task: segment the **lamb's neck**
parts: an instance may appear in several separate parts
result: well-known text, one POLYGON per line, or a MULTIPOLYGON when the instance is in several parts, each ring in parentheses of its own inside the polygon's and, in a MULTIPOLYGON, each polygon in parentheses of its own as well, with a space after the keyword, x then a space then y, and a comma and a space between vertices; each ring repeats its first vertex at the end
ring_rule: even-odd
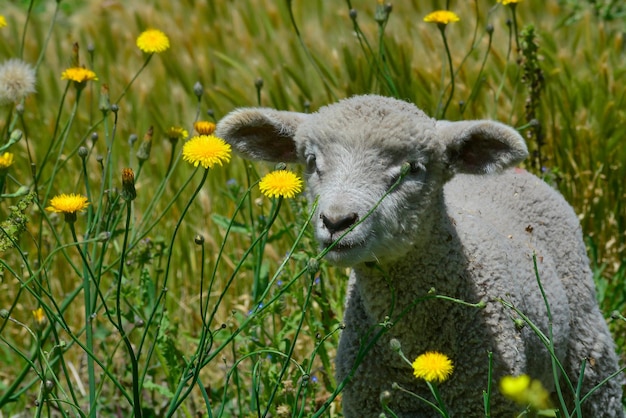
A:
POLYGON ((467 284, 460 277, 466 265, 453 221, 449 218, 442 198, 440 204, 428 211, 430 215, 423 220, 420 238, 402 258, 376 264, 362 264, 355 267, 356 284, 366 308, 372 316, 388 315, 387 311, 393 306, 396 313, 413 305, 421 298, 435 294, 463 298, 468 294, 467 284))

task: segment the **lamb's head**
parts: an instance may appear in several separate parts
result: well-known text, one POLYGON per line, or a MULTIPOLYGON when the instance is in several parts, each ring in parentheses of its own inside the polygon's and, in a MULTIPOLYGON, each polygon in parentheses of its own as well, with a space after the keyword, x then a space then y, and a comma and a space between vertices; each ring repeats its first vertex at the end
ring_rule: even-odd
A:
POLYGON ((318 198, 317 212, 314 216, 316 238, 324 249, 334 244, 326 257, 335 264, 349 266, 370 261, 387 261, 402 256, 420 239, 431 218, 432 211, 441 209, 434 205, 441 202, 443 184, 456 173, 484 174, 499 171, 524 159, 528 155, 523 139, 510 127, 491 121, 458 122, 434 121, 410 103, 377 96, 357 96, 320 109, 317 113, 308 114, 260 108, 247 108, 235 110, 219 122, 216 133, 247 158, 278 162, 298 162, 304 164, 310 201, 318 198))

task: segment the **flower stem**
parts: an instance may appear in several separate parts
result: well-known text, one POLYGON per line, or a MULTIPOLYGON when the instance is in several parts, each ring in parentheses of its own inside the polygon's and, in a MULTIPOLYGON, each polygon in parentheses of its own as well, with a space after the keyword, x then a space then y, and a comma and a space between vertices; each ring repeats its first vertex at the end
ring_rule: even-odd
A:
POLYGON ((454 94, 455 88, 455 78, 452 60, 450 51, 447 39, 445 33, 445 25, 439 23, 438 27, 441 33, 448 61, 449 68, 451 80, 450 81, 450 93, 448 98, 441 112, 441 115, 438 116, 438 119, 444 119, 447 110, 454 94))
POLYGON ((87 360, 88 383, 89 389, 89 418, 96 418, 96 393, 95 370, 93 355, 93 331, 91 319, 92 315, 91 298, 91 277, 88 268, 87 261, 78 243, 75 227, 73 222, 69 222, 69 227, 74 241, 83 261, 83 288, 84 300, 86 346, 88 351, 87 360))

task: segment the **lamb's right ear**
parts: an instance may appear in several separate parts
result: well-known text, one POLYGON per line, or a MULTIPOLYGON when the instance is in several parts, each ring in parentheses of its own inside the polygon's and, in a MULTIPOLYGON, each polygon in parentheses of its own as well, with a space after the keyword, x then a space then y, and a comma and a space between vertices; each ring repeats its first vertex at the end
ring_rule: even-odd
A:
POLYGON ((225 140, 238 152, 246 158, 274 162, 296 162, 298 158, 294 137, 298 126, 306 118, 308 114, 263 108, 242 108, 233 111, 220 120, 215 131, 215 135, 225 140))

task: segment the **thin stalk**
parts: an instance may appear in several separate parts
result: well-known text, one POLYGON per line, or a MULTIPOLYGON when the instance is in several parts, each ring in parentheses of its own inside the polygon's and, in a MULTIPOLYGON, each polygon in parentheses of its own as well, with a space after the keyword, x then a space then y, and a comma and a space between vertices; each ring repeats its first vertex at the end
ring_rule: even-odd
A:
POLYGON ((93 354, 93 331, 91 319, 92 315, 91 300, 91 278, 88 271, 87 262, 79 245, 75 229, 74 222, 68 222, 71 233, 77 249, 81 254, 83 261, 83 287, 84 301, 86 346, 88 350, 87 365, 89 393, 89 418, 96 418, 96 397, 95 368, 93 354))
POLYGON ((133 402, 134 418, 142 418, 142 413, 140 391, 139 378, 138 361, 129 338, 125 331, 122 323, 121 304, 121 286, 123 278, 123 273, 127 251, 128 240, 132 211, 132 203, 129 199, 126 206, 126 222, 124 230, 124 237, 121 254, 119 268, 117 276, 116 304, 117 326, 127 350, 131 362, 132 382, 133 402))
POLYGON ((438 119, 445 119, 445 115, 451 101, 453 97, 455 89, 455 77, 453 65, 450 51, 447 39, 445 32, 446 25, 442 24, 438 24, 438 27, 441 33, 447 57, 451 80, 450 81, 450 93, 445 105, 442 110, 440 115, 438 115, 438 119))

